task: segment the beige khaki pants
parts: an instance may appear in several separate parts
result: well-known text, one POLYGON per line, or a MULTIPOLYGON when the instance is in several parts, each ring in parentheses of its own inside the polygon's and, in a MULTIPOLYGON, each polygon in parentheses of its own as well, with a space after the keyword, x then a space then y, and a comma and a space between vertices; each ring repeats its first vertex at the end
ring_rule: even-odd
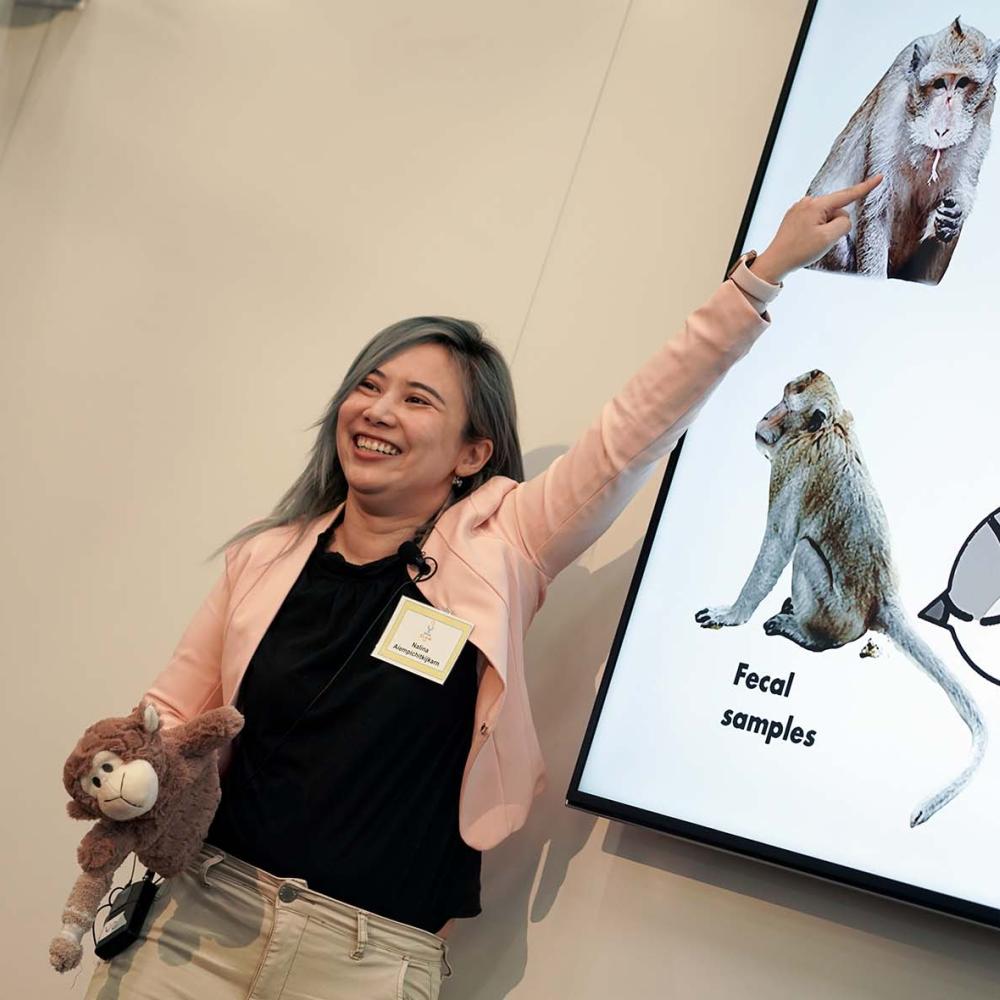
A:
POLYGON ((198 857, 181 876, 165 881, 159 888, 141 939, 109 962, 100 962, 90 983, 86 1000, 318 1000, 436 1000, 443 975, 450 975, 445 941, 434 934, 356 909, 309 889, 302 879, 280 879, 205 845, 198 857))

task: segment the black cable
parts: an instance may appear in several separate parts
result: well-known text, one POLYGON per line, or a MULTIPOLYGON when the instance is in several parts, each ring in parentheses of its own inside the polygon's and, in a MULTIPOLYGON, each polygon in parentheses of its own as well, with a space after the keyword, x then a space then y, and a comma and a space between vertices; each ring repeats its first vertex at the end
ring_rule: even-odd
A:
MULTIPOLYGON (((130 887, 134 879, 137 861, 137 857, 133 852, 133 859, 132 866, 128 880, 124 885, 113 886, 109 892, 107 901, 97 908, 91 928, 93 941, 95 946, 97 945, 96 926, 98 916, 102 910, 113 908, 114 902, 118 895, 130 887)), ((104 925, 102 923, 102 934, 104 925)))

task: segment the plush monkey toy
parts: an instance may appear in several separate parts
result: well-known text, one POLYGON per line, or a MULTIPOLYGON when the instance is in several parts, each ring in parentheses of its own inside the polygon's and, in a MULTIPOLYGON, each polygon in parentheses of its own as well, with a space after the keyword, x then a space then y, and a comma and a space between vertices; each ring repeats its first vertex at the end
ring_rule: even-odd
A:
POLYGON ((63 928, 50 945, 50 964, 62 973, 78 966, 82 953, 80 941, 93 924, 101 900, 110 889, 114 873, 131 852, 147 868, 166 878, 180 873, 200 849, 220 800, 217 752, 241 730, 244 717, 230 705, 213 709, 183 724, 162 730, 153 704, 140 704, 126 717, 103 719, 87 729, 64 765, 63 783, 72 800, 66 806, 71 818, 99 821, 84 837, 77 851, 82 873, 76 881, 63 911, 63 928))

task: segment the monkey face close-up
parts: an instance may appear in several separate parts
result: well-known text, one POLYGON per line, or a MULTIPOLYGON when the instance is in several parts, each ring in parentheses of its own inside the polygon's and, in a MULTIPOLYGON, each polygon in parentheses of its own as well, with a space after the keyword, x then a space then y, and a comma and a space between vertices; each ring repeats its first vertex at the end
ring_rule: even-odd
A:
POLYGON ((918 37, 903 48, 836 138, 825 161, 808 188, 808 195, 821 195, 879 172, 886 180, 851 213, 852 230, 811 268, 938 285, 947 271, 959 237, 974 205, 980 171, 990 145, 990 123, 995 101, 995 79, 1000 59, 1000 44, 958 17, 941 30, 918 37))
POLYGON ((781 401, 766 414, 756 426, 755 439, 758 449, 770 460, 776 447, 781 442, 802 433, 816 433, 842 412, 838 395, 831 379, 823 371, 813 370, 789 382, 784 389, 781 401))
POLYGON ((941 34, 931 49, 925 52, 918 43, 914 45, 910 66, 912 85, 910 97, 910 132, 914 142, 936 152, 962 143, 969 137, 975 122, 974 112, 992 87, 997 67, 998 50, 977 28, 962 26, 957 18, 948 31, 941 34))

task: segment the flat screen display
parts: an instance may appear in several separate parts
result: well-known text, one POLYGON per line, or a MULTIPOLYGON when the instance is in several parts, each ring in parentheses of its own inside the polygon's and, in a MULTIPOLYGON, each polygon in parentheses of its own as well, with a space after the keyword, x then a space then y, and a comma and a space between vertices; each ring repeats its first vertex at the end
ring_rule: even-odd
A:
POLYGON ((886 182, 852 213, 852 232, 815 265, 792 276, 771 308, 772 326, 724 380, 671 457, 568 795, 570 804, 1000 927, 1000 296, 1000 151, 989 143, 1000 35, 1000 9, 993 0, 970 0, 954 11, 929 1, 820 0, 808 10, 733 255, 767 245, 788 206, 804 194, 822 194, 882 171, 886 182))

